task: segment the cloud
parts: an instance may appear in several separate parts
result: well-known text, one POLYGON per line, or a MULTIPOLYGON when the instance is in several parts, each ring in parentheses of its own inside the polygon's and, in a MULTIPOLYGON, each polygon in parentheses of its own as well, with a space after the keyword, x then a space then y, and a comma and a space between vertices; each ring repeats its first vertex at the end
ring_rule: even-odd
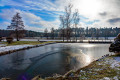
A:
MULTIPOLYGON (((16 12, 19 12, 21 16, 23 21, 24 21, 25 26, 27 26, 26 29, 29 30, 39 31, 43 31, 43 29, 48 28, 49 29, 53 27, 56 28, 58 28, 59 24, 57 20, 57 19, 53 21, 47 21, 43 20, 40 16, 36 16, 35 14, 28 12, 22 11, 15 9, 6 9, 2 10, 2 13, 0 13, 0 17, 1 17, 6 20, 10 20, 9 21, 8 23, 10 23, 11 20, 14 14, 15 16, 16 12)), ((9 24, 3 23, 2 25, 7 26, 11 24, 9 24)))
POLYGON ((101 16, 106 16, 107 14, 107 12, 103 12, 98 14, 101 16))
POLYGON ((107 21, 111 24, 114 24, 118 22, 120 23, 120 18, 112 18, 114 19, 110 19, 107 21))
POLYGON ((24 7, 23 1, 21 0, 21 2, 17 2, 18 0, 17 1, 11 0, 0 0, 0 2, 2 5, 0 6, 15 6, 24 7))
POLYGON ((2 19, 11 20, 11 19, 13 16, 13 14, 14 16, 16 12, 20 12, 17 10, 13 9, 9 10, 11 9, 2 9, 0 15, 0 16, 2 19))
POLYGON ((117 26, 120 27, 117 22, 114 22, 114 24, 110 24, 108 21, 110 20, 108 19, 119 18, 120 16, 120 7, 119 3, 120 5, 120 0, 72 0, 71 3, 73 3, 74 7, 75 8, 73 9, 78 8, 80 15, 84 16, 84 17, 88 18, 85 23, 88 21, 100 20, 98 21, 100 22, 95 22, 91 25, 92 24, 86 26, 92 26, 96 27, 100 26, 101 27, 107 26, 108 27, 113 27, 117 26))
POLYGON ((4 22, 0 23, 0 29, 6 29, 9 24, 10 26, 10 23, 8 22, 4 22))
POLYGON ((63 14, 64 8, 67 4, 72 3, 74 7, 73 8, 73 12, 74 10, 74 9, 78 9, 81 16, 81 22, 80 22, 82 26, 87 27, 85 26, 96 27, 105 27, 103 26, 110 27, 116 27, 116 26, 120 27, 119 21, 120 15, 120 0, 57 0, 53 1, 49 0, 22 0, 22 3, 21 0, 17 1, 11 0, 1 0, 0 3, 1 3, 0 6, 12 6, 12 11, 6 9, 1 11, 0 13, 0 17, 3 17, 1 18, 11 20, 11 17, 16 13, 14 12, 19 11, 21 14, 25 23, 25 25, 37 28, 49 28, 53 26, 57 29, 60 23, 59 20, 59 15, 63 14), (47 16, 52 16, 51 18, 55 17, 54 18, 53 21, 48 21, 44 19, 40 16, 42 15, 47 16), (82 17, 84 17, 87 19, 82 19, 82 17), (91 22, 93 23, 89 24, 87 24, 91 22), (46 12, 47 14, 47 15, 45 14, 46 12), (98 20, 98 22, 95 21, 98 20), (37 14, 36 12, 37 10, 37 14), (9 12, 9 16, 8 14, 9 12), (9 4, 10 3, 12 4, 9 4), (43 12, 45 13, 42 13, 43 12))
POLYGON ((31 26, 27 26, 26 24, 25 29, 28 30, 39 32, 43 32, 44 30, 44 29, 31 26))

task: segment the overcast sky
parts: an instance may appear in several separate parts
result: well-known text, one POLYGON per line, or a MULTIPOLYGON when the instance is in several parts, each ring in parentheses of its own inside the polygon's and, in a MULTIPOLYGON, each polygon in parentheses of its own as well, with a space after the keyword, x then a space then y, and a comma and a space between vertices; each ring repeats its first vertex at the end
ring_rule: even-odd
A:
POLYGON ((23 20, 27 30, 42 31, 46 28, 50 29, 52 27, 56 28, 56 29, 60 27, 59 15, 63 14, 64 8, 64 6, 68 5, 68 3, 72 3, 73 5, 73 12, 74 10, 74 9, 78 9, 80 14, 80 19, 79 27, 115 27, 120 27, 120 0, 0 0, 0 29, 6 29, 7 26, 10 25, 11 19, 16 12, 19 12, 22 17, 22 21, 23 20))

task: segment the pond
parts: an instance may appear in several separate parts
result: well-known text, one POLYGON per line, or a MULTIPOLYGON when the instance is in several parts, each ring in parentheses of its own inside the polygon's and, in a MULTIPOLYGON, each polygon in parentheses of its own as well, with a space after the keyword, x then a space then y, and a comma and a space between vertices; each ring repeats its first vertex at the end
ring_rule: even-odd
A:
POLYGON ((80 43, 56 43, 58 44, 53 44, 40 47, 34 48, 28 50, 24 50, 12 53, 13 54, 3 55, 5 56, 0 56, 0 78, 1 78, 5 77, 10 78, 13 80, 29 80, 34 77, 38 75, 39 75, 44 78, 45 77, 52 76, 57 73, 62 75, 69 71, 69 70, 73 69, 77 69, 85 66, 91 63, 92 61, 97 59, 101 57, 106 54, 109 54, 108 47, 109 49, 110 44, 98 44, 80 43))

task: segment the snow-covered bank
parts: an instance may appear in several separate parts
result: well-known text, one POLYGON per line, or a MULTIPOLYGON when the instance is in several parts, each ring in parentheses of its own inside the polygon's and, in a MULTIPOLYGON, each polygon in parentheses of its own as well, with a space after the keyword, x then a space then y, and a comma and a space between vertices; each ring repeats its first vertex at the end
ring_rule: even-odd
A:
POLYGON ((34 45, 13 45, 15 46, 10 46, 0 47, 0 53, 3 52, 7 51, 20 49, 33 46, 34 45))
POLYGON ((0 47, 7 46, 4 44, 0 44, 0 47))
POLYGON ((116 57, 112 56, 108 56, 104 57, 96 61, 95 61, 89 65, 82 69, 78 70, 78 73, 70 73, 74 75, 71 77, 75 77, 76 76, 80 78, 78 79, 86 79, 86 80, 90 79, 91 80, 91 79, 104 80, 120 80, 120 62, 114 59, 116 57))
POLYGON ((53 42, 51 43, 46 43, 35 45, 18 45, 8 46, 0 47, 0 55, 4 55, 7 54, 21 50, 23 50, 31 48, 38 47, 50 44, 53 44, 53 42))
POLYGON ((7 54, 21 50, 22 50, 34 47, 34 45, 16 45, 12 46, 8 46, 0 47, 0 56, 3 55, 7 54))

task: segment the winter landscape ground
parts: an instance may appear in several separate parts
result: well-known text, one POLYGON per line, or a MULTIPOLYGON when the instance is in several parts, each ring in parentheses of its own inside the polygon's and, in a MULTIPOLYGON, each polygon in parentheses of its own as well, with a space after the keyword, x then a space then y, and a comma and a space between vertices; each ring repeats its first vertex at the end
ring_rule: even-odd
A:
MULTIPOLYGON (((63 75, 57 74, 52 77, 40 78, 42 77, 35 75, 37 76, 32 79, 33 80, 91 80, 95 79, 100 80, 119 80, 120 78, 120 60, 119 55, 115 55, 114 53, 109 53, 111 54, 104 55, 100 58, 94 61, 93 61, 88 65, 82 68, 74 70, 74 69, 69 71, 65 74, 63 75)), ((22 49, 28 47, 32 47, 36 45, 41 45, 45 44, 44 45, 48 43, 54 43, 52 42, 41 42, 41 43, 37 41, 20 41, 18 42, 13 42, 12 44, 8 44, 4 42, 1 42, 2 45, 0 49, 1 54, 3 52, 9 51, 22 49)))

